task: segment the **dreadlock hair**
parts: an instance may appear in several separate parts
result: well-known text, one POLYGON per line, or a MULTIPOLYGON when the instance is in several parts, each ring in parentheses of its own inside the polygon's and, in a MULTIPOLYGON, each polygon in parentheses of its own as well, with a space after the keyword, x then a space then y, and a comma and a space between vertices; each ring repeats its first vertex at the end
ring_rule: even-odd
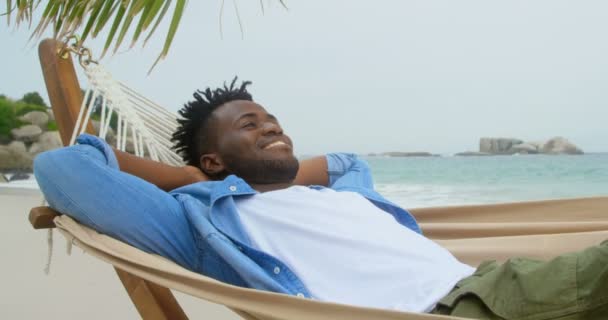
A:
POLYGON ((186 164, 199 167, 199 159, 209 146, 208 131, 209 120, 214 110, 226 103, 236 100, 245 100, 252 101, 252 96, 247 91, 246 87, 252 83, 249 81, 243 81, 239 86, 235 86, 237 80, 236 76, 228 87, 225 81, 223 86, 214 90, 208 88, 203 91, 198 90, 193 93, 194 100, 186 103, 182 109, 178 112, 181 118, 178 118, 178 129, 173 133, 171 141, 174 142, 173 148, 177 153, 181 155, 186 164))

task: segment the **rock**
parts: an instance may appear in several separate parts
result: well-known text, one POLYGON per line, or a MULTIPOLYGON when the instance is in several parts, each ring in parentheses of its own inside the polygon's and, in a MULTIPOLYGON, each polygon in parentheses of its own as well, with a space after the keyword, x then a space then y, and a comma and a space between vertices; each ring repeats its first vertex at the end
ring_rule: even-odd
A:
POLYGON ((50 108, 46 110, 46 114, 47 113, 49 117, 49 121, 55 121, 55 117, 53 112, 51 108, 50 108))
POLYGON ((46 112, 40 111, 31 111, 20 117, 19 120, 35 125, 39 127, 43 130, 46 130, 47 125, 49 121, 49 116, 46 112))
MULTIPOLYGON (((115 145, 116 141, 116 136, 114 130, 110 127, 108 127, 108 130, 106 134, 105 141, 106 141, 111 145, 115 145)), ((99 135, 100 125, 100 121, 95 120, 91 120, 91 122, 96 134, 99 135)))
POLYGON ((13 141, 12 143, 6 146, 0 146, 0 170, 15 169, 27 170, 31 170, 32 166, 33 157, 27 151, 24 142, 20 141, 13 141))
POLYGON ((135 154, 135 147, 133 142, 133 138, 129 136, 128 138, 127 136, 125 147, 125 151, 132 154, 135 154))
POLYGON ((510 138, 491 138, 485 137, 480 139, 479 148, 479 152, 485 153, 498 154, 511 154, 515 152, 511 151, 512 146, 517 145, 523 143, 523 141, 518 139, 510 138))
POLYGON ((34 156, 42 152, 62 147, 63 145, 61 138, 58 131, 50 131, 44 133, 40 135, 37 142, 34 142, 30 147, 28 151, 30 154, 34 156))
POLYGON ((17 153, 21 153, 26 152, 26 147, 24 142, 18 141, 13 141, 6 147, 11 151, 17 153))
POLYGON ((542 148, 545 143, 544 141, 528 141, 524 143, 534 146, 536 148, 538 152, 541 152, 542 150, 542 148))
POLYGON ((536 154, 540 151, 538 146, 531 143, 523 143, 512 146, 510 150, 514 153, 525 154, 536 154))
POLYGON ((427 157, 436 156, 428 152, 385 152, 381 154, 382 156, 397 157, 427 157))
POLYGON ((21 180, 28 180, 30 177, 30 175, 24 172, 17 172, 13 174, 9 180, 9 182, 21 180))
POLYGON ((454 154, 454 156, 490 156, 494 154, 484 152, 466 151, 464 152, 462 152, 454 154))
POLYGON ((11 142, 12 141, 13 141, 11 137, 10 136, 0 135, 0 145, 5 145, 11 142))
POLYGON ((545 142, 542 148, 542 152, 548 154, 583 154, 583 151, 575 145, 566 139, 562 137, 555 137, 545 142))
POLYGON ((14 164, 12 160, 12 154, 5 145, 0 145, 0 169, 12 169, 14 164))
POLYGON ((26 125, 19 128, 13 129, 12 128, 11 133, 15 140, 21 141, 29 143, 29 142, 33 142, 42 134, 42 130, 39 126, 35 125, 26 125))

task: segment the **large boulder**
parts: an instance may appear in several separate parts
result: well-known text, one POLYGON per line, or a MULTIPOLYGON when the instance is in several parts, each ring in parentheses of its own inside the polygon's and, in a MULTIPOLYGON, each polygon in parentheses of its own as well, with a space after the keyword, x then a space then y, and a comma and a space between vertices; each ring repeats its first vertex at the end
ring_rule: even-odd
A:
POLYGON ((28 151, 30 154, 34 156, 42 152, 62 147, 63 145, 61 138, 58 131, 50 131, 48 132, 42 133, 36 142, 32 143, 28 151))
POLYGON ((525 154, 535 154, 539 153, 539 148, 536 144, 529 143, 525 142, 527 143, 523 143, 512 146, 510 150, 514 153, 525 154))
MULTIPOLYGON (((110 127, 108 127, 108 130, 106 134, 105 140, 111 145, 115 145, 116 141, 116 136, 114 130, 110 127)), ((96 120, 91 120, 91 123, 93 127, 96 134, 99 135, 100 129, 100 121, 96 120)))
POLYGON ((11 133, 15 140, 24 142, 29 143, 36 141, 38 137, 42 134, 42 130, 39 126, 35 125, 25 125, 21 127, 11 130, 11 133))
POLYGON ((542 152, 548 154, 583 154, 583 151, 575 145, 566 139, 562 137, 555 137, 545 142, 542 148, 542 152))
POLYGON ((485 153, 496 154, 512 154, 515 152, 511 148, 515 145, 522 144, 523 142, 522 140, 513 138, 493 138, 485 137, 480 139, 479 148, 479 152, 485 153))
POLYGON ((28 173, 21 171, 17 171, 10 177, 9 182, 17 181, 22 180, 27 180, 31 177, 30 176, 28 173))
POLYGON ((8 145, 4 146, 0 146, 0 170, 21 169, 31 170, 33 160, 33 156, 28 153, 26 149, 25 143, 21 141, 14 141, 8 145))
POLYGON ((49 121, 55 121, 55 117, 53 112, 50 108, 46 110, 46 114, 47 113, 49 117, 49 121))
POLYGON ((43 130, 46 130, 49 121, 49 117, 48 113, 41 111, 31 111, 20 117, 19 120, 39 127, 43 130))

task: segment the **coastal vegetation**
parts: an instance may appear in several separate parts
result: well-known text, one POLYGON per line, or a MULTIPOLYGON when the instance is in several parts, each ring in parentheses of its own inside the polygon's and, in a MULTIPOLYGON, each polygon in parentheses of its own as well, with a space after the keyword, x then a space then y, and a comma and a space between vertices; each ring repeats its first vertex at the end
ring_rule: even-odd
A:
MULTIPOLYGON (((26 124, 22 117, 26 114, 32 111, 48 112, 49 108, 38 92, 30 92, 23 95, 22 99, 12 99, 3 94, 0 94, 0 142, 7 143, 11 138, 11 131, 20 127, 26 124)), ((57 126, 54 120, 47 121, 46 130, 49 131, 57 130, 57 126)))
POLYGON ((0 172, 11 172, 30 171, 33 159, 38 153, 62 146, 54 117, 51 111, 38 92, 29 92, 19 99, 13 99, 0 93, 0 172))

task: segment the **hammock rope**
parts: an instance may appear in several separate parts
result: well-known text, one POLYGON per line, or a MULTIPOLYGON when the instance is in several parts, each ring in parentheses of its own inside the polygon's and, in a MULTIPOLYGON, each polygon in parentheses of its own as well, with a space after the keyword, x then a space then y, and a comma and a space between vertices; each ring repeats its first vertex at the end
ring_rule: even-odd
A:
POLYGON ((129 139, 131 140, 134 154, 141 157, 147 156, 153 160, 176 166, 184 164, 180 156, 171 149, 171 137, 177 126, 176 115, 113 78, 111 74, 102 66, 96 63, 82 65, 90 87, 85 92, 84 97, 70 142, 73 146, 78 135, 85 132, 86 128, 97 105, 101 105, 98 134, 101 139, 107 140, 110 131, 113 115, 116 115, 117 120, 114 146, 119 150, 126 151, 129 139))

